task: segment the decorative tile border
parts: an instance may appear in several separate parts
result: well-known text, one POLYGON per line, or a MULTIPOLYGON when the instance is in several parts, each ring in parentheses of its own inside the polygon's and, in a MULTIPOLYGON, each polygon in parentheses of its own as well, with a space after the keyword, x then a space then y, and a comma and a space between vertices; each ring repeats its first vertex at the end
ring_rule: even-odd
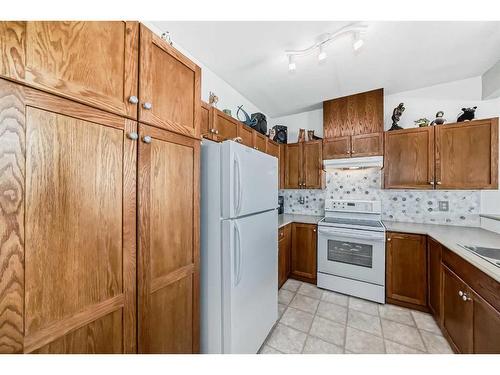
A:
POLYGON ((324 214, 324 199, 333 199, 382 200, 382 220, 388 220, 409 222, 472 226, 480 226, 480 191, 447 191, 385 190, 381 189, 382 177, 382 171, 374 169, 364 169, 366 170, 341 171, 329 172, 326 177, 327 187, 323 190, 280 190, 279 194, 284 196, 285 213, 320 215, 324 214), (449 210, 445 212, 438 210, 438 201, 449 201, 449 210), (304 204, 299 203, 300 197, 304 197, 304 204))

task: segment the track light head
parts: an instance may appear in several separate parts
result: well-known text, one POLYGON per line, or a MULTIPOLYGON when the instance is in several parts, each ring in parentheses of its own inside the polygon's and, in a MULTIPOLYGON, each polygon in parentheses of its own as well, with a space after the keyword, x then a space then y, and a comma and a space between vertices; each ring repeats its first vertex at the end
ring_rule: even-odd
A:
POLYGON ((288 66, 289 72, 294 72, 296 69, 296 65, 295 61, 294 56, 290 55, 288 57, 288 66))
POLYGON ((318 61, 324 61, 327 57, 327 55, 322 44, 319 47, 318 61))
POLYGON ((363 40, 360 32, 356 32, 354 36, 354 38, 353 47, 354 51, 358 51, 364 44, 364 42, 363 40))

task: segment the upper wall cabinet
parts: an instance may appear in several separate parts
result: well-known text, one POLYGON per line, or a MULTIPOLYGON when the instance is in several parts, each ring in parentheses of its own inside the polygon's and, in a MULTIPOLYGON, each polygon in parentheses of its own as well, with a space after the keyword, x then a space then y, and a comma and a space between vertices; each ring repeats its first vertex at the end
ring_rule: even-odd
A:
POLYGON ((468 123, 460 123, 436 127, 435 134, 436 184, 438 189, 497 189, 498 185, 498 118, 493 119, 479 120, 468 123))
POLYGON ((385 133, 384 184, 386 188, 433 189, 498 189, 498 117, 493 119, 477 120, 466 123, 460 123, 441 125, 432 127, 398 130, 385 133))
POLYGON ((138 75, 138 45, 139 26, 137 22, 108 21, 104 22, 31 22, 0 22, 0 76, 104 110, 135 119, 137 115, 138 95, 137 89, 138 75))
POLYGON ((367 156, 382 155, 383 149, 383 140, 382 136, 383 128, 383 88, 323 102, 324 134, 326 147, 323 156, 326 159, 367 156))
POLYGON ((182 134, 198 138, 200 134, 200 113, 201 109, 200 88, 201 71, 199 67, 143 25, 140 25, 140 51, 139 120, 145 123, 182 134))
POLYGON ((312 141, 287 144, 285 148, 285 181, 284 185, 285 189, 299 189, 303 188, 314 189, 320 189, 324 188, 325 182, 325 176, 322 168, 322 141, 312 141))
POLYGON ((201 104, 200 125, 200 133, 202 137, 209 137, 210 133, 210 106, 206 103, 202 101, 201 104))

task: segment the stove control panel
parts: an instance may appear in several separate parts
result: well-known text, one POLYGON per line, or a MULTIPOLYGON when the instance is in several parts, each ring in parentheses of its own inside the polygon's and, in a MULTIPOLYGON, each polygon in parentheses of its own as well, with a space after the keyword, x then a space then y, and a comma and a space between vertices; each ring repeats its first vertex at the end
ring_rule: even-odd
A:
POLYGON ((328 211, 349 212, 366 213, 381 213, 381 201, 373 201, 351 200, 339 200, 325 199, 325 210, 328 211))

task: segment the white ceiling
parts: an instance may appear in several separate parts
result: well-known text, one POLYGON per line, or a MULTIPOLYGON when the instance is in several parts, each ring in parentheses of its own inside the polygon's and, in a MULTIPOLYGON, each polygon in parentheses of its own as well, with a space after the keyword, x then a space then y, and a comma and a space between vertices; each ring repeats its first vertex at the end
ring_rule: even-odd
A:
POLYGON ((152 23, 162 30, 170 31, 173 41, 188 51, 271 117, 276 117, 322 107, 320 103, 324 100, 382 87, 389 94, 480 75, 500 59, 500 22, 364 22, 368 27, 363 48, 355 53, 352 48, 352 38, 346 37, 336 40, 326 48, 328 59, 319 65, 316 54, 296 58, 297 70, 293 73, 288 73, 288 62, 284 52, 288 49, 303 49, 313 44, 322 34, 335 31, 352 22, 273 22, 160 21, 152 23))

